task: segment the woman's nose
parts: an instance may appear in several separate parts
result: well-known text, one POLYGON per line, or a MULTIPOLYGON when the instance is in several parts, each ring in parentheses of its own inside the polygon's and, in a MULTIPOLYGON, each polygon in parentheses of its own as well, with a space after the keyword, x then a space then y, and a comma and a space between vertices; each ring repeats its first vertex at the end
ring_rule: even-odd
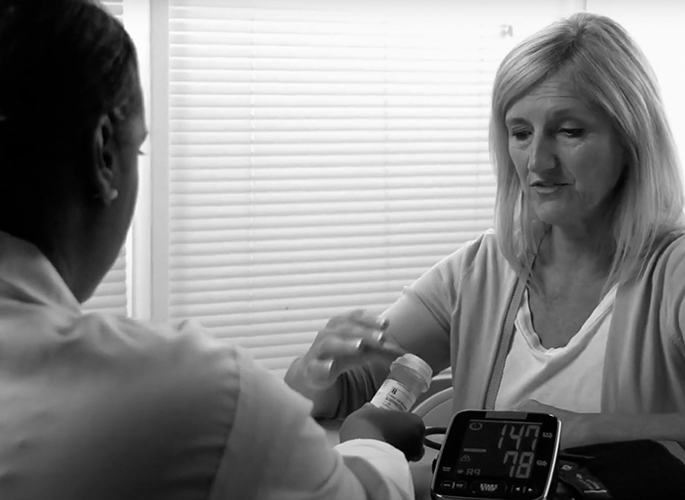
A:
POLYGON ((536 136, 533 140, 530 147, 530 154, 528 160, 528 170, 532 173, 540 173, 546 170, 553 169, 557 163, 555 150, 551 139, 540 136, 536 136))

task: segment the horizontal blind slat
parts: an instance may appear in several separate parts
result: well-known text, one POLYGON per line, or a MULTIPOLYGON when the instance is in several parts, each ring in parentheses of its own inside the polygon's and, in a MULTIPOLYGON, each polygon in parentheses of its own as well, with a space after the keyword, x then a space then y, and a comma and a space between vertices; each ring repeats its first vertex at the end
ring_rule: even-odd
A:
MULTIPOLYGON (((320 241, 318 245, 305 239, 291 239, 291 249, 284 249, 282 240, 269 238, 259 241, 248 240, 232 242, 203 243, 197 245, 178 243, 171 248, 171 257, 174 267, 193 265, 217 265, 242 257, 246 264, 253 263, 257 265, 279 262, 308 262, 313 260, 322 262, 346 259, 365 259, 376 256, 388 259, 387 265, 391 264, 390 257, 394 255, 416 254, 424 250, 421 246, 421 239, 433 234, 437 231, 452 229, 448 224, 433 224, 432 228, 427 229, 421 224, 414 227, 405 224, 405 229, 416 229, 408 241, 395 241, 401 238, 389 236, 385 238, 385 245, 380 247, 369 245, 362 247, 353 239, 343 245, 340 241, 320 241), (398 243, 391 249, 391 243, 398 243)), ((455 239, 470 240, 473 234, 478 233, 480 228, 487 229, 486 221, 474 220, 463 221, 459 226, 455 239)))
MULTIPOLYGON (((286 170, 280 166, 245 165, 241 166, 235 162, 228 168, 219 169, 205 168, 196 164, 176 166, 171 174, 171 182, 180 184, 197 182, 202 183, 213 180, 218 181, 236 181, 254 179, 300 179, 317 178, 321 180, 332 179, 356 179, 360 182, 367 179, 371 180, 384 178, 389 170, 393 175, 387 181, 400 183, 408 179, 426 184, 433 184, 432 178, 437 178, 436 184, 449 180, 457 182, 462 175, 473 175, 475 171, 481 173, 490 173, 493 169, 485 162, 479 166, 478 155, 462 155, 462 162, 402 164, 398 163, 375 165, 366 162, 362 165, 321 162, 320 164, 312 166, 290 166, 286 170)), ((372 159, 368 155, 367 160, 372 159)))
POLYGON ((247 128, 251 128, 256 132, 317 132, 325 128, 328 132, 339 131, 375 131, 382 127, 389 131, 420 132, 438 133, 448 131, 453 134, 466 133, 458 129, 465 129, 472 132, 482 133, 483 127, 487 127, 488 122, 486 118, 427 116, 421 118, 408 118, 341 117, 319 118, 303 117, 299 118, 252 118, 246 119, 236 118, 220 120, 199 120, 188 119, 176 120, 173 124, 174 128, 170 131, 174 138, 183 141, 183 137, 193 137, 197 134, 204 133, 216 133, 221 134, 243 131, 247 128))
POLYGON ((418 276, 437 261, 492 225, 495 185, 487 144, 490 91, 496 67, 512 41, 501 23, 460 22, 427 12, 416 18, 391 6, 364 7, 332 9, 315 2, 282 3, 199 0, 170 0, 170 184, 170 313, 173 318, 196 317, 217 336, 227 337, 249 348, 257 360, 278 372, 305 349, 329 317, 345 309, 365 307, 381 312, 418 276))

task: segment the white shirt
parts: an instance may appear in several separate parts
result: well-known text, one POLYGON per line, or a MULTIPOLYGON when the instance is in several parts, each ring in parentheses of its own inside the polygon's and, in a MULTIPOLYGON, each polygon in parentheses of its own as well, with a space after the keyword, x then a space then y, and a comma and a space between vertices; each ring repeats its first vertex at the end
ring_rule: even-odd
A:
POLYGON ((566 346, 548 349, 543 346, 533 328, 529 304, 528 291, 526 290, 515 320, 515 329, 511 349, 507 356, 501 384, 496 401, 495 408, 499 410, 510 410, 526 400, 535 399, 541 403, 576 412, 587 413, 596 413, 600 411, 602 377, 607 338, 617 288, 615 285, 604 297, 577 333, 566 346))
POLYGON ((356 439, 331 448, 321 427, 310 417, 311 403, 226 340, 213 338, 198 325, 187 321, 178 328, 146 325, 126 318, 82 313, 79 305, 51 263, 32 245, 0 232, 0 499, 5 500, 165 500, 412 499, 414 493, 409 467, 402 453, 384 442, 356 439))

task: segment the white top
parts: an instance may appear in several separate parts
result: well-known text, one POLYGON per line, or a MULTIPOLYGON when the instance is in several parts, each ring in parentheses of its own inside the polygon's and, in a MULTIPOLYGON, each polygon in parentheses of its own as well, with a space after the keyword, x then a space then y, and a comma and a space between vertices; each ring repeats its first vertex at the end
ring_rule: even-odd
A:
POLYGON ((506 359, 502 380, 495 406, 496 410, 511 410, 528 399, 535 399, 541 403, 576 412, 587 413, 596 413, 600 411, 602 377, 607 339, 617 287, 615 285, 604 297, 577 333, 566 346, 548 349, 542 346, 532 324, 528 294, 526 290, 515 320, 515 329, 511 349, 506 359))
POLYGON ((81 313, 79 304, 49 261, 34 246, 0 232, 0 499, 5 500, 247 500, 412 499, 414 495, 409 467, 402 453, 384 442, 369 440, 348 441, 332 449, 322 428, 309 416, 312 404, 225 339, 214 338, 195 323, 185 322, 177 328, 147 325, 122 317, 81 313))

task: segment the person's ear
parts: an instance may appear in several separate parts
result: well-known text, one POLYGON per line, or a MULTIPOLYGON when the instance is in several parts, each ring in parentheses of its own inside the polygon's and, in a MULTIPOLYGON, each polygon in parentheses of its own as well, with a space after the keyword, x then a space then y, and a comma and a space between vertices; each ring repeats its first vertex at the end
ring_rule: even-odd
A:
POLYGON ((115 128, 110 114, 103 114, 97 122, 94 131, 92 155, 93 154, 92 170, 91 174, 95 185, 95 198, 106 205, 110 205, 118 196, 118 191, 116 187, 117 167, 117 162, 115 128))

